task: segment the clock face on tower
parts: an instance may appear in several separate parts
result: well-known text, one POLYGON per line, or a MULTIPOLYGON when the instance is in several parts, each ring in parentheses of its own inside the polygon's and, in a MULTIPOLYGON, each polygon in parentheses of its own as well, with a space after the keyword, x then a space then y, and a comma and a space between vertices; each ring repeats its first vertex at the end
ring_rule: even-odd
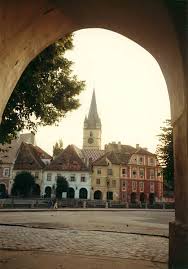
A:
POLYGON ((94 140, 91 136, 89 139, 88 137, 88 143, 91 144, 95 141, 94 140))

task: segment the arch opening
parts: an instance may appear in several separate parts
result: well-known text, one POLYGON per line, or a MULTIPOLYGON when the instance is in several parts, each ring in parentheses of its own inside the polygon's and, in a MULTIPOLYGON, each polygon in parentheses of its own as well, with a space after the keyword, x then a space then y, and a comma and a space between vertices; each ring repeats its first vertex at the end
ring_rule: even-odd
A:
POLYGON ((70 187, 69 186, 67 193, 67 198, 74 199, 75 197, 75 192, 74 188, 70 187))
POLYGON ((49 186, 48 186, 46 187, 45 188, 45 193, 44 197, 49 198, 51 198, 52 190, 53 189, 49 186))
POLYGON ((87 199, 88 197, 88 192, 86 188, 81 188, 79 191, 79 198, 82 199, 87 199))

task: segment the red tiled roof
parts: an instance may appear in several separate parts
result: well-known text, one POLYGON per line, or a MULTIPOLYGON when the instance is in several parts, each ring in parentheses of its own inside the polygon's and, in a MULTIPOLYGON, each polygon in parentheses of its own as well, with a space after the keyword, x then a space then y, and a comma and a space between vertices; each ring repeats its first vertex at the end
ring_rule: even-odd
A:
POLYGON ((116 165, 123 164, 127 164, 131 156, 131 154, 123 153, 122 153, 111 151, 112 152, 108 152, 98 159, 93 163, 94 167, 96 164, 96 166, 100 165, 98 166, 106 166, 108 165, 108 161, 106 160, 108 160, 113 164, 118 164, 116 165))
POLYGON ((22 142, 13 168, 15 170, 39 170, 44 168, 45 166, 45 165, 40 158, 37 151, 33 145, 32 144, 28 144, 24 142, 22 142))
POLYGON ((105 151, 104 150, 90 149, 83 149, 81 150, 83 157, 84 158, 85 158, 92 161, 93 162, 97 160, 99 158, 104 155, 105 151))
POLYGON ((88 169, 82 160, 78 153, 78 147, 77 149, 74 145, 70 145, 60 153, 45 169, 45 170, 54 171, 88 171, 88 169))
POLYGON ((135 154, 148 155, 155 156, 157 155, 150 152, 149 151, 142 148, 138 148, 135 152, 135 154))
POLYGON ((46 152, 44 150, 37 146, 34 146, 37 152, 41 159, 50 159, 51 161, 52 157, 53 156, 51 156, 46 152))

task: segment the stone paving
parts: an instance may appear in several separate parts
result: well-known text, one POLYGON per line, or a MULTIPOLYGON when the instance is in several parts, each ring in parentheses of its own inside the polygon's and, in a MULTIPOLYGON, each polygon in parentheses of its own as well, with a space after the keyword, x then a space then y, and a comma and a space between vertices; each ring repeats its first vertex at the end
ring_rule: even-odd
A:
POLYGON ((23 251, 34 250, 38 250, 46 252, 56 252, 64 254, 89 255, 90 256, 117 257, 124 258, 148 260, 163 262, 167 262, 168 252, 168 239, 166 238, 150 236, 136 235, 102 231, 98 232, 69 229, 60 230, 52 229, 43 229, 9 226, 0 226, 0 249, 19 250, 23 251))

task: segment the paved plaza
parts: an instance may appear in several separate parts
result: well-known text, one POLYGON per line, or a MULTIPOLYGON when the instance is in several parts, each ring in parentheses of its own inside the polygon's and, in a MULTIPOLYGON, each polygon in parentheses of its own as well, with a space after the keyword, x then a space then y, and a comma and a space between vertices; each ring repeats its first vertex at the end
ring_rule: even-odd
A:
POLYGON ((163 265, 167 264, 168 252, 168 222, 174 220, 174 212, 164 211, 139 211, 117 210, 111 211, 107 210, 91 211, 93 210, 85 211, 52 211, 42 212, 0 212, 0 246, 2 259, 0 256, 0 268, 6 268, 3 262, 4 256, 3 251, 18 251, 22 252, 27 251, 46 253, 57 255, 74 255, 88 257, 98 257, 103 258, 140 260, 144 261, 157 262, 163 265))

